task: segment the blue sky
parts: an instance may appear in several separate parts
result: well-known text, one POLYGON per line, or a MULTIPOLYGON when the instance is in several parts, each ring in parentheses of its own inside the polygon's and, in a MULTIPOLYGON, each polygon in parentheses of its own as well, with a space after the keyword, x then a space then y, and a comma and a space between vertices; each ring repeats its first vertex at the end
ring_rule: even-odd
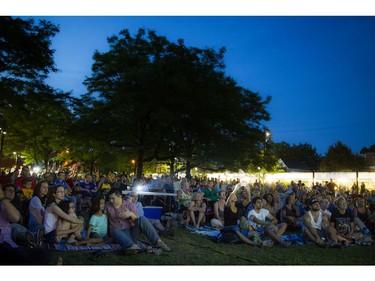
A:
POLYGON ((185 16, 57 16, 55 17, 42 17, 60 26, 60 31, 53 40, 56 65, 60 72, 51 76, 50 84, 65 91, 71 91, 78 96, 87 91, 81 82, 91 73, 92 57, 95 50, 104 51, 108 50, 106 38, 128 28, 133 35, 140 28, 152 29, 172 41, 182 38, 188 46, 216 48, 227 47, 227 52, 225 56, 226 74, 231 76, 242 86, 259 93, 262 97, 273 96, 268 109, 273 119, 265 124, 272 132, 273 141, 278 142, 285 141, 291 144, 307 143, 317 148, 318 153, 324 155, 330 146, 340 140, 356 153, 363 147, 368 147, 375 143, 375 16, 185 16))

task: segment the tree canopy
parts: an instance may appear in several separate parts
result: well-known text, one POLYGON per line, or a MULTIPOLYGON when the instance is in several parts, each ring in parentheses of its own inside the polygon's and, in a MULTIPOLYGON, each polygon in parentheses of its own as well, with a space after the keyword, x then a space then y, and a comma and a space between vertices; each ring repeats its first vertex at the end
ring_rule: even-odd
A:
POLYGON ((242 165, 246 165, 246 156, 257 151, 256 147, 264 136, 260 127, 262 121, 269 120, 270 116, 265 107, 270 101, 270 96, 263 100, 259 95, 241 87, 230 77, 224 74, 224 47, 218 51, 208 48, 203 49, 185 46, 183 39, 175 43, 168 41, 166 37, 157 35, 155 31, 140 29, 133 38, 126 29, 108 39, 110 50, 104 53, 95 52, 91 76, 84 80, 89 92, 84 98, 90 106, 79 110, 84 113, 84 118, 94 121, 96 128, 95 135, 108 145, 122 147, 137 159, 137 167, 138 177, 142 172, 142 162, 152 160, 183 159, 186 163, 188 175, 190 165, 210 167, 212 169, 219 169, 234 163, 235 159, 242 165))
POLYGON ((341 172, 349 171, 353 171, 364 170, 365 166, 365 162, 363 158, 359 156, 354 154, 351 149, 340 141, 335 144, 330 146, 327 153, 323 158, 320 166, 320 170, 329 172, 330 171, 343 171, 341 172))

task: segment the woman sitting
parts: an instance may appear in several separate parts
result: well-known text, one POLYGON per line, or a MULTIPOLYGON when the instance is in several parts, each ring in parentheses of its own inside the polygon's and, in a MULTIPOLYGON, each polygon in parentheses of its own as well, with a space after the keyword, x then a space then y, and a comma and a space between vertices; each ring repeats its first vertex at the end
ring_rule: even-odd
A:
MULTIPOLYGON (((240 209, 244 208, 249 204, 249 200, 243 201, 239 201, 236 194, 240 186, 237 185, 227 199, 224 210, 224 223, 225 227, 231 227, 236 234, 237 234, 241 241, 249 245, 254 246, 260 246, 263 244, 259 237, 259 236, 256 232, 252 231, 248 228, 247 230, 240 230, 238 223, 241 217, 240 209), (249 239, 249 238, 256 240, 256 243, 249 239), (254 238, 255 235, 255 239, 254 238)), ((248 189, 249 194, 251 189, 248 189)))
POLYGON ((51 187, 48 194, 47 199, 47 207, 44 216, 44 220, 45 236, 47 243, 56 243, 56 236, 57 222, 59 218, 71 222, 77 224, 73 230, 71 229, 62 234, 60 231, 59 235, 64 235, 69 233, 73 233, 80 230, 81 226, 83 223, 83 219, 79 219, 76 217, 71 216, 64 212, 58 205, 58 204, 64 200, 65 192, 65 188, 61 185, 56 185, 58 186, 51 187))
POLYGON ((190 217, 190 219, 195 228, 199 228, 201 225, 203 226, 206 220, 205 216, 206 208, 206 203, 203 202, 203 194, 200 192, 195 192, 192 197, 190 204, 188 208, 190 217))
POLYGON ((286 222, 287 224, 287 230, 290 231, 296 231, 301 230, 301 225, 302 225, 299 219, 300 217, 300 213, 299 209, 296 205, 295 202, 296 200, 295 193, 291 193, 286 197, 286 201, 281 211, 281 221, 286 222))
POLYGON ((214 205, 214 218, 211 219, 211 226, 215 228, 220 228, 224 227, 224 212, 226 196, 226 191, 224 190, 222 190, 218 193, 219 201, 215 202, 214 205))

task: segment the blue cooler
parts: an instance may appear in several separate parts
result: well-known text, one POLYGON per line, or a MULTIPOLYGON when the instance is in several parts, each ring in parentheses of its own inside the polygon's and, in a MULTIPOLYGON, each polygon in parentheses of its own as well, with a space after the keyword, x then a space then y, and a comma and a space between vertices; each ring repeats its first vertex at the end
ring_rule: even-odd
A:
POLYGON ((162 214, 163 207, 155 206, 145 206, 147 207, 143 207, 144 215, 146 218, 155 219, 160 219, 162 214))

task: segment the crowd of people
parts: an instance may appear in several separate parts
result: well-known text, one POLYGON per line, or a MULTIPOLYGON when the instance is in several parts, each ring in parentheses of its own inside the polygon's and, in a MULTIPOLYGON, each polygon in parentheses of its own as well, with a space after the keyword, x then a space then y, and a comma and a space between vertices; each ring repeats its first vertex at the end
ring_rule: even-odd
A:
POLYGON ((274 245, 288 247, 290 243, 283 240, 282 236, 285 232, 302 233, 305 240, 320 247, 336 247, 373 241, 375 230, 374 192, 369 192, 363 185, 359 188, 354 185, 349 191, 341 192, 332 180, 308 188, 300 181, 296 182, 292 181, 288 185, 278 182, 272 185, 264 185, 257 181, 246 185, 237 180, 226 182, 208 178, 174 179, 168 175, 157 179, 150 178, 135 179, 124 174, 109 173, 98 178, 88 173, 84 177, 72 176, 62 171, 57 173, 47 172, 40 176, 30 174, 29 167, 23 166, 20 173, 7 174, 3 172, 0 177, 0 248, 8 255, 1 255, 0 264, 48 264, 52 257, 46 245, 65 242, 74 245, 98 245, 106 243, 118 243, 126 253, 137 253, 142 250, 137 243, 142 232, 153 247, 166 251, 172 250, 161 238, 167 235, 174 235, 175 225, 187 226, 195 228, 229 229, 235 233, 244 244, 259 247, 270 247, 274 245), (158 205, 171 217, 166 219, 146 218, 143 208, 146 205, 158 205), (142 196, 141 190, 158 192, 156 196, 142 196), (163 196, 163 192, 176 194, 176 196, 163 196))

